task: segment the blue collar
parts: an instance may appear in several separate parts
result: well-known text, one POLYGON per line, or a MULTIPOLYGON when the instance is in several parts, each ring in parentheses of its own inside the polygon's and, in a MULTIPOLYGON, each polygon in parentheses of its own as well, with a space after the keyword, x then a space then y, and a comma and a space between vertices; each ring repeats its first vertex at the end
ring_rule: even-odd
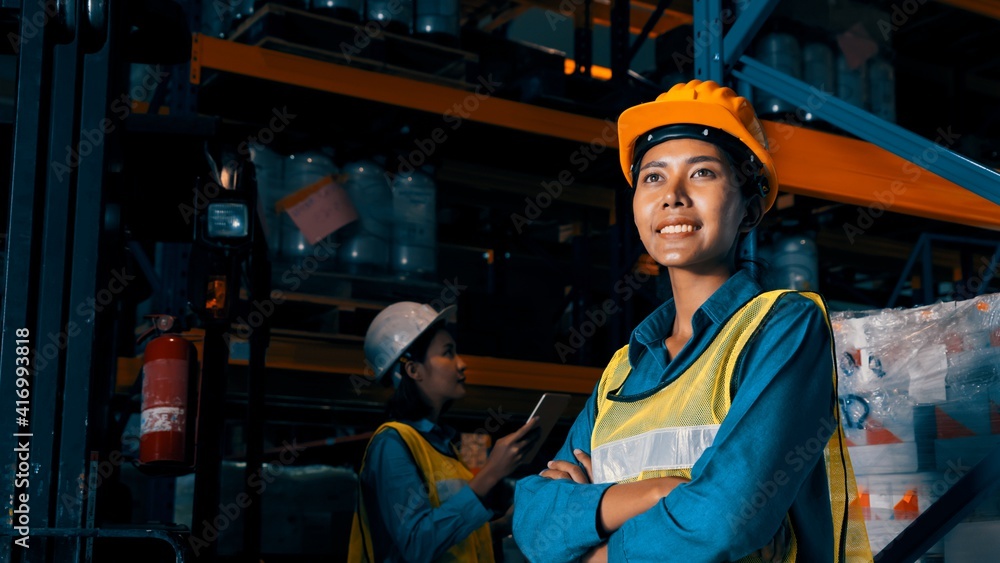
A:
MULTIPOLYGON (((740 269, 735 273, 706 300, 692 316, 692 330, 694 334, 700 334, 714 327, 713 334, 740 308, 763 290, 746 269, 740 269)), ((637 365, 640 357, 648 351, 656 351, 665 357, 666 352, 664 340, 670 335, 676 312, 673 297, 656 309, 641 322, 632 333, 629 345, 629 362, 633 368, 637 365)))
POLYGON ((414 421, 410 420, 402 421, 409 425, 425 436, 431 436, 439 439, 446 443, 453 441, 457 434, 455 429, 448 426, 435 423, 426 418, 414 421))

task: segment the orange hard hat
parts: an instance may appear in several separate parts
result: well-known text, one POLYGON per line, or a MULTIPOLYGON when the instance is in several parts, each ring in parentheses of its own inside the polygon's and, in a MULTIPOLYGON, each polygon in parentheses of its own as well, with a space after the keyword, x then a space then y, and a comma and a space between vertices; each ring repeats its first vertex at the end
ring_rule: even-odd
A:
POLYGON ((701 139, 719 146, 733 158, 742 173, 746 174, 765 201, 765 211, 770 208, 776 198, 778 190, 777 174, 763 128, 750 103, 731 89, 710 81, 693 80, 686 83, 677 84, 654 101, 635 106, 622 113, 618 121, 618 131, 621 167, 626 178, 634 187, 633 168, 637 168, 645 152, 653 146, 671 139, 684 138, 701 139))

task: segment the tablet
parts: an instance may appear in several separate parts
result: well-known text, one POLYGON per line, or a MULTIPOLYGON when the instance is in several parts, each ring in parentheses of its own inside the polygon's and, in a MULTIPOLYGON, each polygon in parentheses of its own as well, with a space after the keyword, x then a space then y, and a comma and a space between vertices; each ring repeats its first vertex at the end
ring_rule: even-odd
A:
POLYGON ((537 416, 540 418, 537 426, 540 430, 540 434, 538 440, 532 448, 524 457, 522 463, 530 463, 538 452, 557 422, 562 413, 565 409, 570 399, 570 395, 558 393, 544 393, 530 416, 528 420, 537 416))

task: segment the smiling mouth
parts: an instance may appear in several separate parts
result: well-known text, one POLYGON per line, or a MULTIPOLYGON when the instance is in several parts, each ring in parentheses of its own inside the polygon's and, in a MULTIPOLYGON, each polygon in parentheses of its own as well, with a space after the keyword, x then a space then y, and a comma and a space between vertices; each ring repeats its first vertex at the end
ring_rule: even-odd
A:
POLYGON ((661 234, 669 234, 688 233, 700 230, 702 228, 693 225, 687 224, 682 224, 680 225, 669 225, 664 227, 658 231, 661 234))

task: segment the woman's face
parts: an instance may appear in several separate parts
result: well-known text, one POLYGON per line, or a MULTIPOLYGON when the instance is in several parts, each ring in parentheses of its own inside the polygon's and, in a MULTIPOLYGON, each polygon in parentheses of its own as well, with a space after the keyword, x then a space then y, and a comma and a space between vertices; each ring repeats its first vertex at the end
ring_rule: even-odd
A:
POLYGON ((465 376, 466 363, 457 354, 455 341, 447 330, 439 330, 430 342, 425 361, 417 363, 415 379, 419 388, 430 401, 438 406, 447 401, 460 399, 466 395, 465 376))
POLYGON ((643 157, 637 177, 633 200, 634 220, 646 250, 660 265, 708 272, 730 264, 735 255, 735 243, 747 210, 746 202, 735 184, 733 171, 720 149, 711 143, 694 139, 675 139, 654 146, 643 157))

